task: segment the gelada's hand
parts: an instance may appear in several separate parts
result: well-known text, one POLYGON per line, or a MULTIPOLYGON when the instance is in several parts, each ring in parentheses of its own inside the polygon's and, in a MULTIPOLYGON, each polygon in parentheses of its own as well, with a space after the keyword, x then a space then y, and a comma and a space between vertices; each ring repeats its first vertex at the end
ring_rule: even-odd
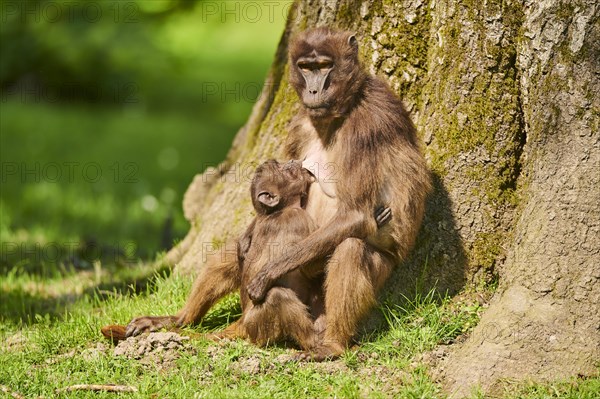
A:
POLYGON ((249 297, 254 304, 262 303, 270 286, 269 280, 265 273, 262 272, 257 274, 247 286, 247 290, 249 297))

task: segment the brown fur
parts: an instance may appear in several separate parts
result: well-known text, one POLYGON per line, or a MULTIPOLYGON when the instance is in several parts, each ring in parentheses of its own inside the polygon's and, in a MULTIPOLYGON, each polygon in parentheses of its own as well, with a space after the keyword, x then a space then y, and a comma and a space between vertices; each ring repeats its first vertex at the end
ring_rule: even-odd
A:
POLYGON ((381 79, 367 74, 359 63, 357 46, 350 33, 320 28, 300 34, 292 41, 290 52, 290 81, 303 102, 307 95, 304 78, 298 64, 308 57, 325 55, 335 62, 328 76, 329 81, 320 95, 326 108, 315 110, 304 107, 292 121, 286 149, 289 158, 330 165, 335 173, 317 177, 321 180, 312 185, 309 194, 307 209, 319 228, 299 245, 302 250, 287 257, 278 258, 266 265, 248 287, 251 297, 260 301, 271 281, 305 264, 330 256, 329 260, 323 267, 326 271, 325 312, 327 320, 324 342, 304 357, 320 360, 339 355, 348 344, 359 322, 375 303, 376 293, 388 277, 394 265, 405 259, 414 243, 423 217, 425 198, 431 188, 430 177, 418 145, 415 129, 402 103, 381 79), (378 230, 372 210, 382 205, 390 206, 393 217, 389 223, 378 230), (335 188, 335 198, 325 194, 331 189, 332 182, 335 188))
MULTIPOLYGON (((325 271, 325 317, 319 312, 314 323, 315 331, 325 324, 324 336, 315 347, 302 354, 302 358, 321 360, 338 356, 347 347, 359 321, 376 303, 376 292, 385 282, 394 266, 405 259, 413 245, 423 216, 425 198, 431 188, 430 177, 418 145, 415 129, 401 102, 383 81, 366 73, 358 60, 358 46, 350 33, 321 28, 301 33, 290 45, 290 81, 303 103, 307 95, 304 78, 296 62, 316 56, 331 60, 323 67, 323 76, 327 76, 321 91, 310 98, 310 108, 305 106, 291 122, 286 151, 287 158, 304 160, 308 168, 315 167, 319 181, 312 184, 309 190, 306 211, 318 227, 293 248, 266 262, 247 285, 244 281, 246 295, 257 305, 247 309, 249 314, 262 305, 285 301, 293 296, 282 297, 279 290, 273 290, 283 277, 299 269, 302 274, 309 267, 317 272, 325 271), (390 207, 393 216, 389 224, 380 223, 373 211, 383 206, 390 207)), ((127 336, 167 326, 197 323, 217 299, 239 287, 242 279, 238 259, 209 260, 202 271, 185 306, 177 316, 135 318, 127 327, 127 336)), ((257 332, 246 332, 255 336, 257 341, 272 339, 286 329, 274 328, 258 316, 257 332)), ((280 308, 272 313, 281 316, 277 323, 286 323, 286 316, 303 313, 307 303, 293 300, 293 306, 286 302, 287 314, 280 308)), ((240 334, 240 321, 225 329, 224 334, 240 334)), ((291 290, 298 299, 298 292, 291 290)))
POLYGON ((297 162, 292 162, 282 165, 275 161, 269 161, 258 168, 250 190, 257 216, 240 240, 239 251, 239 263, 241 271, 241 288, 240 292, 243 312, 238 328, 241 335, 260 345, 290 339, 306 350, 316 346, 317 338, 313 323, 323 308, 323 297, 322 292, 323 274, 309 275, 310 267, 293 271, 276 280, 263 302, 255 305, 249 298, 246 285, 271 260, 294 250, 297 243, 309 235, 315 228, 314 222, 303 208, 308 195, 308 189, 313 180, 312 176, 297 162), (266 205, 259 200, 261 193, 267 193, 277 199, 277 203, 271 206, 266 205))
POLYGON ((295 245, 312 232, 315 228, 314 222, 303 208, 306 203, 309 185, 315 180, 297 161, 282 165, 275 161, 269 161, 258 167, 251 186, 251 196, 257 215, 238 242, 237 259, 228 254, 224 260, 216 256, 210 258, 195 282, 192 292, 185 306, 177 316, 152 317, 148 316, 134 319, 126 330, 116 326, 106 326, 102 331, 107 338, 117 341, 144 331, 152 331, 162 328, 175 328, 182 325, 198 322, 218 299, 241 286, 242 318, 218 334, 213 334, 208 338, 246 338, 260 346, 291 339, 304 349, 311 349, 316 345, 319 333, 315 328, 315 319, 323 320, 323 270, 315 270, 308 265, 301 269, 292 271, 275 281, 264 302, 256 305, 249 300, 246 285, 273 257, 284 256, 286 252, 295 249, 295 245))

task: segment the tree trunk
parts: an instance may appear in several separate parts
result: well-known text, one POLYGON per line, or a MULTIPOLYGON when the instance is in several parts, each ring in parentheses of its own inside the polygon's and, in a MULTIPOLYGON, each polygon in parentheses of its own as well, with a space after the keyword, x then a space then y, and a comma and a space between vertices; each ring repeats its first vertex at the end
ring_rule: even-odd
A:
POLYGON ((578 2, 530 1, 522 8, 521 36, 517 42, 517 89, 520 93, 525 144, 523 148, 521 174, 518 181, 518 215, 506 241, 506 260, 500 269, 500 285, 493 301, 468 341, 446 360, 443 373, 450 389, 460 394, 466 393, 469 386, 479 382, 489 390, 502 378, 519 379, 526 377, 549 380, 576 375, 589 375, 595 372, 600 353, 600 158, 599 114, 600 110, 600 28, 598 22, 598 1, 591 0, 578 2))
POLYGON ((600 210, 600 98, 600 33, 596 0, 567 1, 551 0, 534 1, 492 0, 477 2, 450 0, 357 1, 347 0, 299 0, 292 9, 263 92, 246 125, 240 130, 224 163, 195 178, 184 198, 185 215, 193 225, 188 235, 166 258, 185 274, 199 267, 204 254, 240 233, 252 218, 248 187, 255 165, 271 157, 279 158, 288 120, 298 110, 297 99, 287 80, 287 43, 291 35, 305 28, 324 25, 357 31, 363 61, 369 70, 386 78, 408 107, 425 144, 424 150, 434 175, 436 190, 430 197, 422 231, 412 257, 400 266, 383 294, 391 301, 415 289, 425 291, 433 289, 453 294, 466 287, 499 278, 499 287, 489 308, 467 342, 453 349, 439 368, 448 390, 462 394, 475 384, 490 390, 501 377, 552 379, 595 372, 594 360, 600 358, 600 210))

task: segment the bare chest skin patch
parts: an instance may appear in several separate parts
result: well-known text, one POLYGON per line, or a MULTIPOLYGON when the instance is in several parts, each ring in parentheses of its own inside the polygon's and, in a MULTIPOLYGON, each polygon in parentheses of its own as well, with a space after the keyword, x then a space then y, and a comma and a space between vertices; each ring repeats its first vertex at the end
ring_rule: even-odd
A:
POLYGON ((306 156, 302 162, 302 166, 313 174, 318 182, 323 192, 330 198, 336 198, 336 166, 334 162, 329 162, 326 151, 316 142, 308 151, 306 156))

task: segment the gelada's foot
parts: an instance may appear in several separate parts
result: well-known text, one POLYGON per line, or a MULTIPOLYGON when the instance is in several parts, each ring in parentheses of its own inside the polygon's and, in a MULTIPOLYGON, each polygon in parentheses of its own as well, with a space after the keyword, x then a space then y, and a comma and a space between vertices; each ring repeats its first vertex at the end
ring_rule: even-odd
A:
POLYGON ((108 325, 101 328, 101 332, 105 338, 109 339, 115 344, 119 343, 118 342, 126 339, 126 327, 119 325, 108 325))
POLYGON ((308 351, 300 352, 295 356, 296 360, 301 361, 309 361, 320 362, 330 360, 334 360, 340 357, 344 352, 344 347, 338 343, 324 343, 308 351))
POLYGON ((178 318, 174 316, 143 316, 133 319, 127 326, 125 332, 126 337, 135 336, 145 332, 153 332, 162 329, 171 329, 178 326, 177 322, 178 318))

